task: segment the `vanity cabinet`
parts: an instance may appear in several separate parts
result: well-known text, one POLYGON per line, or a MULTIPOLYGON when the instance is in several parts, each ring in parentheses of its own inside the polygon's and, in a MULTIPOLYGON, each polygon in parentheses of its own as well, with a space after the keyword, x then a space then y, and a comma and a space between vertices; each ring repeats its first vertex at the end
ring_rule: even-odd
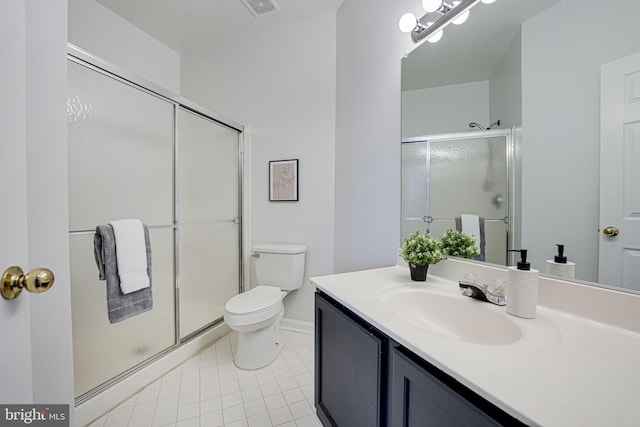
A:
POLYGON ((437 368, 422 359, 365 321, 328 295, 318 291, 315 298, 315 404, 318 416, 324 426, 353 427, 389 426, 393 427, 428 426, 442 427, 459 426, 525 426, 520 422, 437 368))

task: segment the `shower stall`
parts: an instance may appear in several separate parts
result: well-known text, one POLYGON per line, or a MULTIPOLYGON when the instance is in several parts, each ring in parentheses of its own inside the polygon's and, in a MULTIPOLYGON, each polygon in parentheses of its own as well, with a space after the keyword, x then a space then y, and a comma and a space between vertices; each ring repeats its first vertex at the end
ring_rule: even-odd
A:
POLYGON ((118 381, 222 322, 225 302, 242 289, 242 127, 205 111, 185 100, 116 69, 85 52, 70 45, 68 59, 68 100, 69 226, 73 340, 76 404, 81 403, 118 381), (153 309, 117 323, 109 323, 105 281, 99 281, 93 246, 94 233, 97 226, 115 219, 139 218, 149 229, 151 249, 153 309))
POLYGON ((422 136, 402 140, 402 214, 401 227, 402 239, 419 230, 428 232, 433 236, 439 236, 447 230, 456 228, 456 217, 466 214, 476 215, 484 219, 486 251, 485 261, 506 266, 511 258, 507 250, 519 245, 518 227, 519 215, 516 208, 518 199, 516 155, 516 129, 497 129, 422 136))

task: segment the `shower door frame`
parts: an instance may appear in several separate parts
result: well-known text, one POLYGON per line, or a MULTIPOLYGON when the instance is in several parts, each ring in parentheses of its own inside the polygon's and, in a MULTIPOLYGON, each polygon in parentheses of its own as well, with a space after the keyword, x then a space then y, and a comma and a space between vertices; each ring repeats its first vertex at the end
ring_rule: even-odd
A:
MULTIPOLYGON (((190 341, 224 322, 223 317, 218 318, 180 339, 179 272, 178 264, 179 256, 178 192, 177 175, 179 142, 178 137, 178 113, 181 108, 223 127, 238 132, 238 195, 237 216, 230 221, 238 225, 238 294, 243 291, 245 279, 245 229, 244 194, 245 190, 244 175, 244 126, 219 114, 214 113, 168 90, 104 60, 70 43, 67 43, 67 60, 82 66, 172 104, 173 132, 173 221, 171 225, 156 226, 159 228, 171 227, 173 234, 173 255, 174 327, 174 343, 170 346, 90 390, 74 398, 76 406, 86 401, 115 384, 155 362, 190 341)), ((93 234, 96 230, 73 230, 68 234, 93 234)))
MULTIPOLYGON (((520 215, 518 207, 518 196, 517 191, 519 187, 520 165, 517 155, 517 144, 519 131, 515 128, 499 129, 457 132, 410 137, 401 139, 401 144, 426 144, 427 148, 426 161, 426 203, 425 210, 426 214, 422 217, 404 217, 401 213, 401 222, 408 221, 421 221, 425 223, 428 231, 431 223, 445 219, 430 217, 431 209, 430 203, 431 173, 430 167, 431 159, 431 142, 442 142, 463 141, 482 138, 505 138, 505 161, 507 176, 506 183, 507 215, 504 219, 506 234, 506 249, 515 248, 520 244, 520 215)), ((508 251, 505 255, 505 265, 512 265, 514 257, 508 251)), ((500 219, 489 219, 497 221, 500 219)))

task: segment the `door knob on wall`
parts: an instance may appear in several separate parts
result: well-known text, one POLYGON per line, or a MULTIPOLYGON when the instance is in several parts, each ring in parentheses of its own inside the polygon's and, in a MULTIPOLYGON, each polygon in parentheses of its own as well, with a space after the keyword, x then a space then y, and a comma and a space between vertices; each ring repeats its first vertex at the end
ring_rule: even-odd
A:
POLYGON ((605 236, 609 237, 613 237, 618 235, 619 234, 619 230, 617 227, 613 226, 607 226, 602 231, 605 236))
POLYGON ((40 293, 50 289, 54 282, 54 276, 51 270, 44 268, 38 268, 30 271, 25 275, 22 269, 16 266, 11 266, 5 270, 2 276, 1 289, 0 289, 2 296, 6 299, 14 299, 19 295, 23 288, 32 293, 40 293))

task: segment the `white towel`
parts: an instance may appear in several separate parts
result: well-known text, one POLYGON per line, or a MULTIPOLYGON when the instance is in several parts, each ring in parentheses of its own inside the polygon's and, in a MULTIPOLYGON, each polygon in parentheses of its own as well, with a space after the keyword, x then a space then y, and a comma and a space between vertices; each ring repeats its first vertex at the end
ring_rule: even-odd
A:
POLYGON ((137 219, 128 219, 108 222, 113 228, 115 238, 118 275, 120 279, 120 287, 124 295, 146 288, 150 286, 150 281, 147 272, 147 257, 144 233, 144 229, 141 221, 137 219))
POLYGON ((461 222, 461 231, 464 233, 469 234, 473 236, 475 240, 475 245, 479 248, 481 248, 480 220, 478 215, 466 214, 460 214, 461 222))

